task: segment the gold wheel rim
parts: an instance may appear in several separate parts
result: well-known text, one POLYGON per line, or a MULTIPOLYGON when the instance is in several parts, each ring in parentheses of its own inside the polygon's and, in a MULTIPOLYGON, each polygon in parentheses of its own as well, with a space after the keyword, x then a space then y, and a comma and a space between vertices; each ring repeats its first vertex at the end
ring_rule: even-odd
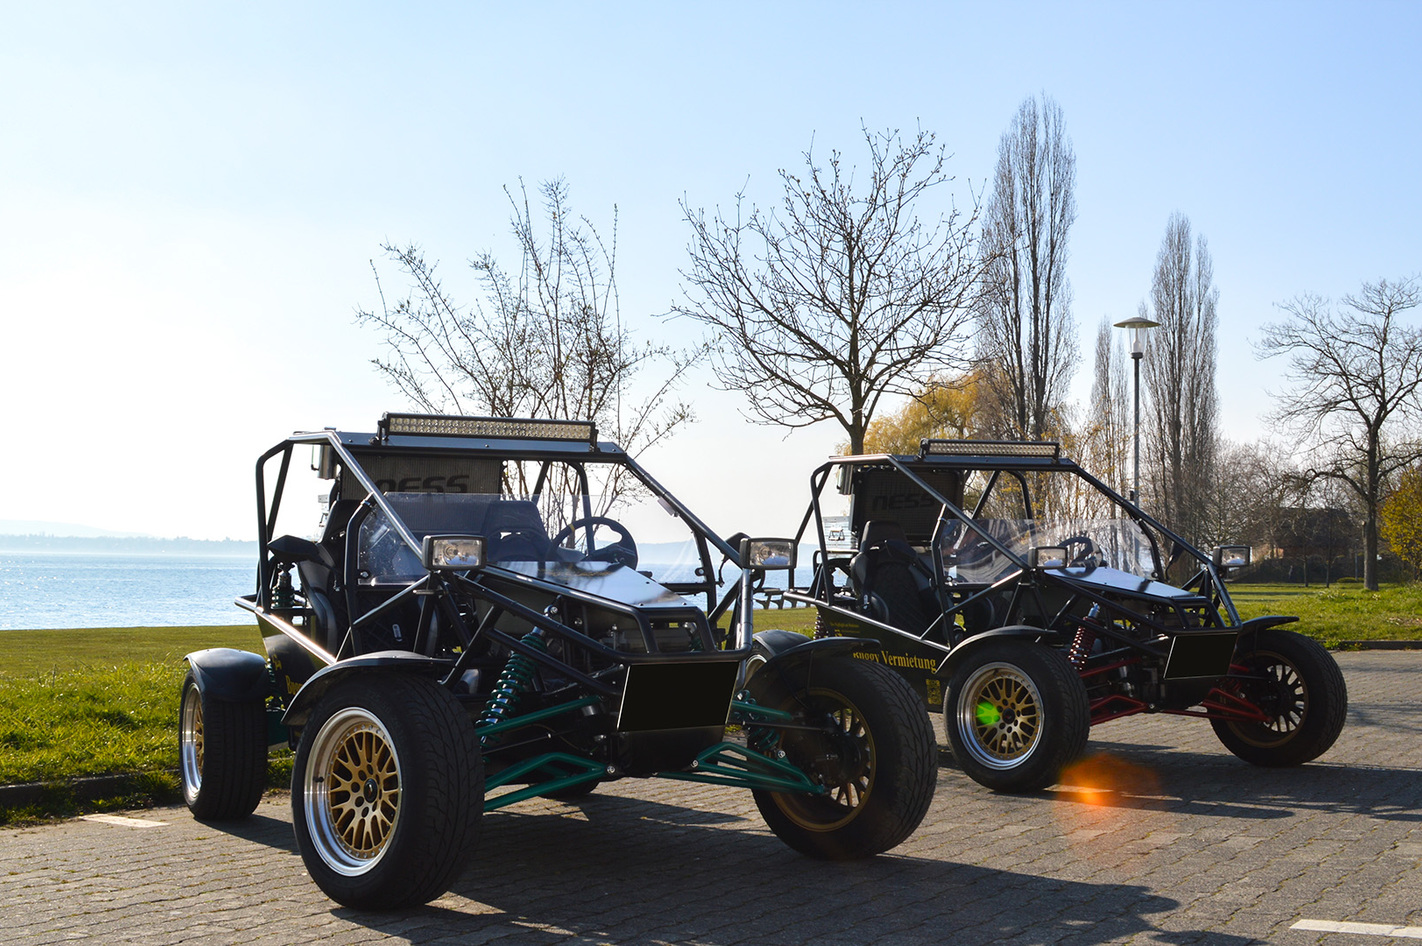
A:
POLYGON ((311 836, 322 859, 334 870, 345 875, 358 875, 372 868, 386 852, 398 825, 403 795, 399 758, 391 737, 379 719, 363 709, 352 707, 337 713, 323 725, 314 742, 304 784, 305 806, 311 836))
POLYGON ((1040 742, 1042 729, 1042 698, 1033 681, 1012 664, 997 662, 980 667, 965 684, 957 708, 958 731, 968 751, 980 763, 993 769, 1008 769, 1021 764, 1035 749, 1040 742))

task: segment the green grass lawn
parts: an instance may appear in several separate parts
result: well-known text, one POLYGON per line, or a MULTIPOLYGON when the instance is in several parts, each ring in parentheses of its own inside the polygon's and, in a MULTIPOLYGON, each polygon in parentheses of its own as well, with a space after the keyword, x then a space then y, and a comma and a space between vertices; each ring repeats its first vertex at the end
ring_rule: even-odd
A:
MULTIPOLYGON (((210 647, 226 646, 262 652, 261 641, 255 626, 234 627, 86 629, 82 630, 0 631, 0 785, 71 779, 84 776, 141 773, 143 777, 113 798, 103 799, 94 807, 176 798, 176 726, 179 690, 186 667, 183 654, 210 647)), ((75 810, 73 799, 60 791, 33 811, 0 811, 0 823, 37 814, 58 814, 75 810)), ((281 784, 290 762, 278 754, 271 772, 274 783, 281 784)))
POLYGON ((1230 586, 1230 593, 1243 618, 1275 614, 1299 616, 1299 623, 1289 627, 1336 648, 1344 641, 1392 640, 1422 640, 1422 584, 1385 585, 1376 593, 1364 591, 1360 584, 1334 583, 1331 588, 1276 584, 1242 584, 1230 586))

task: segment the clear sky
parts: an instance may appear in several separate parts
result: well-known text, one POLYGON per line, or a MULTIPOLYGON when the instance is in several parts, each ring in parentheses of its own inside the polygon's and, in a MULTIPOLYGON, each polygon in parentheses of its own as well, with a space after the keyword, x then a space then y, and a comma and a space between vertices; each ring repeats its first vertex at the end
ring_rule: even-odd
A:
MULTIPOLYGON (((0 460, 0 519, 47 520, 163 535, 252 538, 254 457, 296 428, 371 429, 381 412, 405 406, 368 363, 381 349, 352 313, 377 302, 370 264, 383 241, 421 243, 458 299, 474 296, 466 260, 486 248, 512 259, 503 186, 565 176, 576 209, 606 227, 617 205, 621 312, 639 335, 677 340, 693 327, 652 317, 677 301, 688 233, 678 205, 727 206, 740 187, 763 206, 778 196, 777 168, 796 166, 809 143, 862 158, 860 127, 933 130, 950 151, 956 190, 935 197, 966 203, 992 171, 998 140, 1024 97, 1045 91, 1061 105, 1078 160, 1078 210, 1069 268, 1084 354, 1077 391, 1089 386, 1090 347, 1100 318, 1128 318, 1146 294, 1168 215, 1180 210, 1209 241, 1220 295, 1219 384, 1225 433, 1238 440, 1260 437, 1280 366, 1256 361, 1251 345, 1280 302, 1307 291, 1338 298, 1367 281, 1421 272, 1422 3, 1136 3, 296 4, 4 3, 0 2, 0 370, 6 436, 0 460)), ((701 375, 684 386, 702 421, 643 459, 719 531, 784 532, 797 525, 810 469, 843 438, 837 427, 786 433, 744 421, 737 396, 713 392, 701 375)), ((387 293, 401 289, 395 269, 383 264, 387 293)))

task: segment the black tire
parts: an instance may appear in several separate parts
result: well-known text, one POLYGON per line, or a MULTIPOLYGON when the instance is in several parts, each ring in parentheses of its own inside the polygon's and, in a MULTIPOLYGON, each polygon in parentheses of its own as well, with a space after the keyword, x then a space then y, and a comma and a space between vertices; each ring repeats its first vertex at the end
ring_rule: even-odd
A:
POLYGON ((1079 756, 1085 748, 1090 728, 1089 700, 1080 677, 1061 653, 1046 646, 1026 641, 999 640, 986 642, 972 649, 952 674, 944 704, 945 728, 954 756, 966 774, 987 788, 1003 792, 1032 792, 1056 783, 1063 768, 1079 756))
POLYGON ((1318 642, 1294 632, 1272 628, 1257 632, 1248 651, 1236 652, 1235 663, 1249 669, 1249 676, 1232 674, 1221 684, 1271 716, 1269 723, 1212 719, 1211 724, 1222 744, 1237 757, 1260 767, 1282 767, 1300 765, 1316 758, 1332 747, 1346 722, 1347 696, 1345 680, 1334 658, 1318 642))
POLYGON ((245 818, 255 810, 265 790, 267 774, 267 728, 264 700, 234 702, 215 699, 203 694, 191 669, 182 683, 179 716, 179 780, 184 800, 193 815, 200 820, 219 821, 245 818))
POLYGON ((772 662, 749 680, 748 691, 757 703, 792 712, 801 724, 827 724, 825 731, 752 729, 748 740, 759 749, 784 751, 784 758, 829 790, 825 796, 754 790, 755 802, 770 829, 791 848, 812 857, 833 860, 865 858, 887 851, 903 841, 919 825, 930 804, 936 784, 935 739, 920 700, 903 677, 879 665, 842 657, 829 657, 778 670, 772 662))
POLYGON ((354 676, 332 686, 303 727, 292 773, 292 814, 297 844, 310 876, 331 899, 353 908, 373 910, 399 909, 428 902, 446 891, 473 852, 483 807, 483 766, 472 720, 451 694, 432 681, 396 672, 354 676))

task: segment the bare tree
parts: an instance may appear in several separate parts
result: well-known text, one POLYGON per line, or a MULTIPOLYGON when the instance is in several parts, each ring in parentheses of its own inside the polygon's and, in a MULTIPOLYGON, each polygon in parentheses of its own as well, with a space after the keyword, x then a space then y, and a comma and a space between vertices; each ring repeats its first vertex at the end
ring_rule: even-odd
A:
POLYGON ((1307 476, 1343 483, 1356 497, 1364 513, 1364 584, 1370 590, 1378 590, 1378 515, 1389 479, 1422 457, 1414 425, 1418 412, 1418 390, 1422 383, 1422 327, 1402 324, 1399 316, 1422 303, 1422 290, 1416 277, 1398 282, 1365 283, 1359 294, 1343 297, 1344 311, 1335 311, 1329 301, 1314 295, 1302 295, 1280 306, 1288 314, 1282 321, 1266 326, 1258 348, 1261 357, 1288 356, 1291 388, 1279 395, 1281 402, 1273 417, 1298 429, 1313 455, 1307 476))
POLYGON ((382 330, 387 355, 372 362, 415 405, 434 412, 479 413, 511 417, 571 418, 594 421, 601 431, 635 454, 693 419, 689 406, 669 396, 689 356, 664 345, 635 343, 621 319, 616 286, 616 212, 611 242, 606 244, 590 221, 571 212, 566 182, 555 180, 540 185, 541 216, 536 217, 525 187, 507 194, 512 210, 510 224, 521 254, 517 271, 506 271, 490 251, 471 260, 482 299, 466 309, 454 300, 416 245, 383 247, 412 284, 408 295, 391 306, 383 298, 380 312, 358 310, 358 321, 382 330), (653 364, 669 369, 637 394, 633 382, 653 364))
POLYGON ((1218 290, 1213 285, 1212 261, 1204 235, 1192 241, 1190 221, 1177 212, 1170 217, 1157 259, 1153 281, 1151 310, 1143 302, 1139 313, 1160 323, 1149 335, 1150 349, 1144 360, 1144 381, 1149 394, 1151 431, 1147 441, 1154 471, 1153 500, 1162 519, 1192 542, 1203 543, 1207 540, 1208 508, 1214 483, 1218 401, 1215 380, 1217 357, 1216 339, 1218 290))
POLYGON ((1265 558, 1277 548, 1284 509, 1302 504, 1297 473, 1285 458, 1287 452, 1272 442, 1235 443, 1221 438, 1216 447, 1216 483, 1207 508, 1207 533, 1225 544, 1245 543, 1261 549, 1265 558))
POLYGON ((1119 492, 1125 494, 1130 489, 1132 432, 1130 417, 1131 404, 1126 371, 1127 355, 1109 319, 1103 317, 1097 332, 1090 400, 1077 431, 1081 454, 1087 465, 1096 475, 1119 492))
POLYGON ((994 364, 995 393, 1011 426, 1004 434, 1036 440, 1052 434, 1078 359, 1075 325, 1070 312, 1071 293, 1065 271, 1068 254, 1068 236, 1077 213, 1074 194, 1076 158, 1065 132, 1061 108, 1049 97, 1025 99, 1000 141, 993 190, 984 213, 983 242, 987 263, 977 309, 981 330, 978 336, 978 357, 994 364))
POLYGON ((931 189, 952 180, 945 170, 946 156, 932 134, 921 131, 907 143, 896 132, 872 133, 862 129, 870 158, 865 181, 833 150, 826 165, 818 164, 812 150, 804 152, 804 177, 780 170, 784 193, 779 215, 753 208, 743 217, 741 193, 732 220, 681 205, 692 231, 684 303, 673 310, 709 326, 714 337, 712 354, 722 388, 746 393, 753 421, 796 428, 833 419, 846 431, 851 452, 862 452, 865 432, 885 394, 911 395, 939 373, 961 367, 961 334, 978 270, 974 235, 977 212, 952 209, 927 226, 914 214, 918 203, 931 189))

